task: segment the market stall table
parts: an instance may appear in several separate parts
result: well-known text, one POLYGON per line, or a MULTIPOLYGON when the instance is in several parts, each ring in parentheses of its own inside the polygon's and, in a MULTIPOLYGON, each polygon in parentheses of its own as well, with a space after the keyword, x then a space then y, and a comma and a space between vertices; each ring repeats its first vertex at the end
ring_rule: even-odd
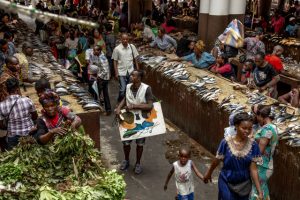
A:
MULTIPOLYGON (((228 121, 229 113, 217 107, 223 98, 233 94, 236 97, 231 102, 239 103, 246 106, 246 110, 250 111, 251 104, 247 104, 248 97, 240 91, 234 90, 232 86, 232 82, 221 77, 215 75, 206 70, 197 69, 189 65, 185 68, 190 75, 189 81, 183 82, 177 81, 166 75, 157 68, 152 67, 143 63, 142 65, 147 75, 144 80, 148 84, 152 87, 153 92, 162 103, 162 108, 165 116, 203 146, 212 152, 216 152, 219 142, 224 138, 224 128, 228 126, 228 121), (191 89, 188 82, 193 82, 199 77, 207 76, 215 78, 216 82, 215 87, 222 89, 218 99, 206 102, 199 96, 195 90, 191 89)), ((300 187, 300 181, 297 177, 299 173, 300 157, 298 153, 300 147, 291 147, 285 144, 286 140, 281 140, 274 158, 276 163, 281 163, 275 166, 275 171, 270 182, 270 189, 272 198, 277 199, 297 199, 300 194, 300 191, 295 189, 300 187), (295 173, 286 172, 287 168, 295 173), (283 175, 286 178, 282 179, 283 175)), ((151 50, 153 54, 160 55, 165 55, 168 57, 174 57, 176 56, 163 53, 155 50, 151 50)), ((287 122, 277 127, 283 130, 291 123, 287 122)), ((267 97, 267 104, 271 104, 277 101, 267 97)), ((300 124, 299 119, 295 123, 300 124)), ((150 53, 146 51, 144 53, 150 53)))

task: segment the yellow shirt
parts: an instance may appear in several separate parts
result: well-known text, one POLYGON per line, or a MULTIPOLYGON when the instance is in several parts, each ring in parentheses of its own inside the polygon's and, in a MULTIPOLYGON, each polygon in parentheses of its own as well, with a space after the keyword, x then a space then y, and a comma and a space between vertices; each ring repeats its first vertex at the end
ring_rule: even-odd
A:
POLYGON ((13 55, 19 60, 20 70, 21 68, 20 76, 20 80, 23 81, 24 79, 28 79, 29 73, 29 63, 27 59, 25 54, 23 53, 17 53, 13 55))

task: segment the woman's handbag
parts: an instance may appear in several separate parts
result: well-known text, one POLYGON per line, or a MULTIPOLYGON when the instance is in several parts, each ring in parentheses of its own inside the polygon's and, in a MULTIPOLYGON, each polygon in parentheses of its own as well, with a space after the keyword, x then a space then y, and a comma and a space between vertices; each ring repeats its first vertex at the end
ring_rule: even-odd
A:
POLYGON ((245 197, 245 196, 249 195, 252 189, 252 181, 249 179, 241 183, 235 184, 228 183, 228 186, 230 190, 237 194, 241 197, 245 197))

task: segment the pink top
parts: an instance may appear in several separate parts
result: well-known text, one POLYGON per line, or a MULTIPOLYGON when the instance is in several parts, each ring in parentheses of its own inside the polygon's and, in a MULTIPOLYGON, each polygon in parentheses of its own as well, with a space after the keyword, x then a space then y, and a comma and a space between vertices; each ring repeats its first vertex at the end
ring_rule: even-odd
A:
POLYGON ((213 69, 217 72, 221 74, 228 73, 232 72, 231 71, 231 65, 228 63, 220 67, 218 67, 215 65, 210 69, 213 69))
POLYGON ((273 17, 271 21, 272 25, 274 28, 275 33, 281 33, 282 30, 284 26, 285 20, 281 15, 276 21, 275 17, 273 17))

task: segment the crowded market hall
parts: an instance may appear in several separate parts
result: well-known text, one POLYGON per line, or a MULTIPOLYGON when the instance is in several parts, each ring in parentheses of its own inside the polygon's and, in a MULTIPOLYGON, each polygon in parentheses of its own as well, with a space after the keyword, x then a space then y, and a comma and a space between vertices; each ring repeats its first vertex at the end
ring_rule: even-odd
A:
POLYGON ((202 199, 209 200, 298 200, 300 193, 300 0, 0 0, 0 199, 7 200, 165 200, 169 199, 186 200, 202 199))

